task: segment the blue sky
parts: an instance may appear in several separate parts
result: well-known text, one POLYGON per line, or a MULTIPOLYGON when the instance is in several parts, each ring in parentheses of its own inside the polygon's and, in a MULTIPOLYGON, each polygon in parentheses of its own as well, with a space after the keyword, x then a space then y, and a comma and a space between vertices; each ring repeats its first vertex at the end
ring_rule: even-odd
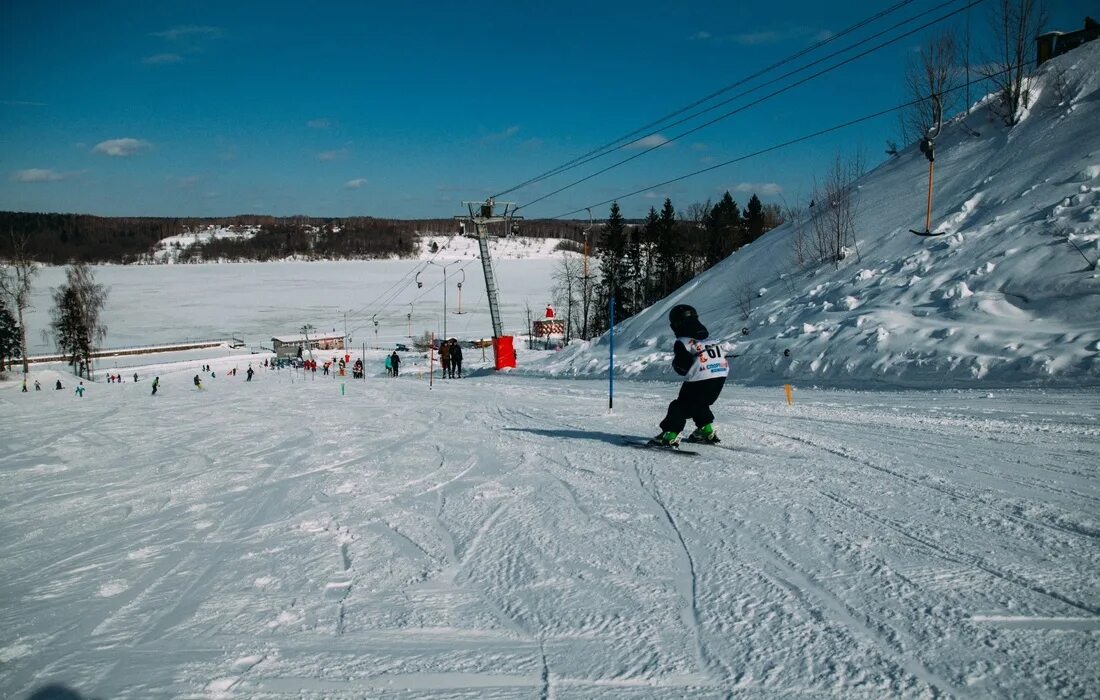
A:
MULTIPOLYGON (((460 213, 461 200, 482 199, 580 155, 787 56, 896 2, 711 2, 683 3, 617 2, 323 3, 281 2, 5 2, 0 7, 0 209, 159 216, 219 216, 246 213, 329 216, 445 217, 460 213)), ((558 215, 905 101, 902 68, 927 30, 523 210, 530 217, 558 215)), ((621 200, 625 214, 637 217, 669 195, 678 207, 719 197, 726 188, 743 204, 754 190, 766 201, 804 198, 814 176, 835 153, 863 148, 873 164, 896 131, 894 116, 621 200)), ((636 151, 629 149, 504 197, 523 204, 636 151)), ((1091 7, 1084 0, 1049 1, 1050 27, 1076 30, 1091 7)), ((832 51, 900 20, 926 12, 944 0, 916 0, 882 21, 826 47, 832 51)), ((970 10, 975 44, 981 43, 991 1, 970 10)), ((670 139, 693 124, 659 131, 670 139)))

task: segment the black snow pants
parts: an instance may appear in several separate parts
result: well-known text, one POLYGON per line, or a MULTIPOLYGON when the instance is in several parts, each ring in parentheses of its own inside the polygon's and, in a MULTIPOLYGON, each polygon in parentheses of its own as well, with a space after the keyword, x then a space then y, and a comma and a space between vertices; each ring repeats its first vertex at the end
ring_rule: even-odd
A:
POLYGON ((714 416, 710 407, 718 398, 724 386, 725 376, 694 382, 683 382, 678 397, 669 404, 666 416, 659 426, 663 431, 679 433, 684 430, 688 419, 692 419, 698 428, 714 421, 714 416))

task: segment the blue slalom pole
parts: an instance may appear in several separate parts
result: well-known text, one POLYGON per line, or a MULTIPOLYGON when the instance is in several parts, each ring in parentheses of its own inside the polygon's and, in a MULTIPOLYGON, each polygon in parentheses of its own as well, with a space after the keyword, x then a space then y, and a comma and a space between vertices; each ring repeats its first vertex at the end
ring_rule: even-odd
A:
POLYGON ((609 321, 610 319, 609 339, 609 412, 613 410, 614 374, 614 328, 615 320, 614 311, 615 309, 614 298, 612 295, 609 300, 609 321))

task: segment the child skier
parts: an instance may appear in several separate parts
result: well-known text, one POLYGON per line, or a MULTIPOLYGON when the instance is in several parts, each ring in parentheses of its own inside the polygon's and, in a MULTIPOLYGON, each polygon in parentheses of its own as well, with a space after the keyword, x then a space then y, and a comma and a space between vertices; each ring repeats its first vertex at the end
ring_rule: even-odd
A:
POLYGON ((724 359, 719 342, 710 338, 707 329, 702 325, 694 308, 688 305, 677 305, 670 311, 669 322, 676 339, 674 345, 673 369, 684 378, 678 397, 669 404, 666 416, 660 424, 661 433, 650 440, 650 444, 675 448, 680 442, 680 434, 689 418, 695 423, 697 429, 686 439, 690 442, 720 442, 713 426, 714 416, 710 407, 719 397, 729 372, 728 360, 724 359))

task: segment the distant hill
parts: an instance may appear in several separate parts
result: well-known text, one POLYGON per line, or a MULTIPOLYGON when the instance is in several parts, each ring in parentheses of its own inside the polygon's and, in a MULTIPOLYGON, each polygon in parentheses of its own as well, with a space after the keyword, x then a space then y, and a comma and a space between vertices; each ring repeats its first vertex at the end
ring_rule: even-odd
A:
MULTIPOLYGON (((79 214, 0 212, 0 259, 10 254, 12 245, 8 231, 27 235, 31 254, 38 262, 61 265, 74 260, 91 263, 150 264, 219 261, 264 261, 286 259, 363 259, 416 256, 421 233, 455 231, 458 225, 451 219, 394 220, 369 217, 328 218, 251 215, 213 218, 104 217, 79 214)), ((522 221, 521 230, 525 237, 581 240, 582 225, 576 221, 522 221)))

